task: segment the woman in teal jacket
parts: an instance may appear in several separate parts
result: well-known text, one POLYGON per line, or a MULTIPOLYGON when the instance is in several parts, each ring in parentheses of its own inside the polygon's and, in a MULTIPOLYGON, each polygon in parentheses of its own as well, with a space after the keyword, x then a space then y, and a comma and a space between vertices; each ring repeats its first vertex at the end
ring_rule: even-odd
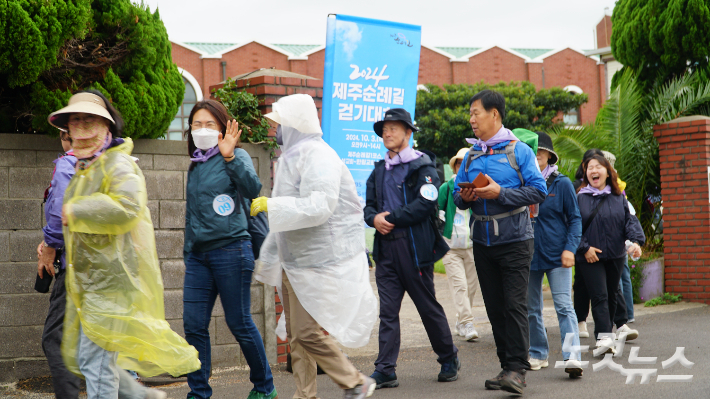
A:
POLYGON ((473 300, 478 288, 478 278, 472 253, 469 224, 471 211, 458 209, 454 202, 453 193, 455 186, 455 176, 463 160, 468 152, 469 148, 462 148, 449 162, 454 174, 452 178, 440 186, 438 200, 439 210, 439 217, 445 222, 443 236, 450 249, 442 259, 445 268, 457 315, 456 332, 468 341, 472 341, 480 336, 473 323, 474 318, 472 312, 473 300))
POLYGON ((271 371, 266 356, 262 338, 251 317, 250 308, 252 274, 254 270, 254 259, 247 218, 240 202, 257 197, 262 187, 249 155, 242 148, 236 148, 241 133, 235 120, 230 121, 226 108, 214 99, 197 102, 189 117, 189 125, 186 135, 192 162, 188 173, 184 257, 186 269, 183 299, 184 303, 183 320, 186 340, 198 350, 202 368, 188 375, 188 383, 191 390, 187 398, 208 399, 213 393, 208 381, 211 365, 209 326, 215 300, 219 293, 228 327, 238 342, 245 359, 250 368, 250 379, 254 386, 248 399, 273 398, 277 396, 271 371))

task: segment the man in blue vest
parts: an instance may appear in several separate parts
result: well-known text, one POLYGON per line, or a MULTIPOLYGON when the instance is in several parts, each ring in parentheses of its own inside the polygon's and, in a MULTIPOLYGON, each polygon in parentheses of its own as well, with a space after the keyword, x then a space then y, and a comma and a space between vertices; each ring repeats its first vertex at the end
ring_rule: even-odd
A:
POLYGON ((502 370, 497 376, 485 382, 486 389, 502 389, 509 392, 521 394, 525 385, 525 371, 531 367, 528 361, 529 341, 527 302, 528 277, 534 248, 534 236, 528 206, 541 203, 547 197, 546 184, 537 165, 536 155, 528 145, 520 143, 514 134, 502 125, 505 114, 505 99, 501 94, 490 90, 484 90, 472 97, 470 104, 470 123, 476 138, 466 140, 473 145, 457 173, 454 201, 459 209, 472 209, 471 226, 474 256, 482 294, 492 329, 502 370), (477 188, 461 188, 459 184, 472 182, 482 173, 485 183, 477 184, 477 188))
POLYGON ((383 140, 384 146, 389 150, 382 161, 375 163, 375 168, 367 182, 366 206, 364 210, 365 222, 376 229, 373 255, 376 265, 376 280, 380 301, 379 354, 375 364, 376 368, 371 377, 376 380, 377 388, 393 388, 399 385, 395 371, 400 345, 400 333, 399 314, 404 293, 407 292, 417 308, 441 367, 437 381, 444 382, 457 380, 460 366, 447 318, 442 307, 436 300, 433 277, 434 263, 443 257, 449 249, 437 228, 437 205, 439 178, 436 171, 434 154, 413 150, 409 145, 412 132, 417 130, 406 110, 399 108, 387 111, 383 120, 374 124, 374 130, 383 140))

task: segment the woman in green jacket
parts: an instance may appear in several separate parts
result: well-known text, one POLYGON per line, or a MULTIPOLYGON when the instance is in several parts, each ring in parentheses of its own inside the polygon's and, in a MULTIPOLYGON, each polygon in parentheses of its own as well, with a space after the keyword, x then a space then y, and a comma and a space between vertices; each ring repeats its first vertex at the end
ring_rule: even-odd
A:
POLYGON ((192 162, 188 171, 184 257, 186 267, 183 299, 184 305, 183 320, 186 340, 197 349, 202 366, 200 370, 188 374, 189 398, 206 399, 213 395, 208 381, 211 365, 209 326, 215 300, 219 294, 228 327, 238 342, 245 359, 250 368, 250 380, 255 385, 247 399, 272 399, 277 396, 270 367, 266 358, 263 340, 251 317, 250 308, 252 274, 254 270, 254 257, 247 217, 240 202, 257 197, 262 187, 249 154, 237 146, 241 132, 236 121, 230 120, 226 109, 219 101, 205 100, 197 103, 191 111, 186 137, 192 162))
POLYGON ((480 336, 473 325, 473 315, 471 309, 478 284, 478 280, 471 245, 469 222, 471 211, 458 209, 454 203, 453 196, 453 191, 455 187, 455 178, 462 161, 468 153, 469 148, 461 148, 456 156, 451 158, 449 162, 454 174, 450 180, 440 186, 438 200, 440 217, 445 223, 443 235, 450 249, 442 260, 446 270, 447 277, 454 301, 457 315, 456 332, 468 341, 472 341, 480 336))

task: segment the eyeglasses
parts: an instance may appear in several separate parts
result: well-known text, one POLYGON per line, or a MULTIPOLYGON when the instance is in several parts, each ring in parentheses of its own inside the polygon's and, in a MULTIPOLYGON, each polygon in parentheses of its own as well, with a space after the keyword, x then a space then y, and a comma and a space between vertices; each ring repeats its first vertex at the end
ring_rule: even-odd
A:
POLYGON ((79 123, 84 123, 89 124, 94 122, 99 119, 98 118, 97 116, 93 115, 89 115, 82 118, 80 117, 71 117, 69 121, 68 122, 69 125, 75 126, 81 124, 79 123))
POLYGON ((215 130, 219 129, 217 123, 213 122, 210 121, 205 123, 199 122, 192 123, 191 126, 193 130, 198 130, 203 128, 212 129, 210 130, 215 130))

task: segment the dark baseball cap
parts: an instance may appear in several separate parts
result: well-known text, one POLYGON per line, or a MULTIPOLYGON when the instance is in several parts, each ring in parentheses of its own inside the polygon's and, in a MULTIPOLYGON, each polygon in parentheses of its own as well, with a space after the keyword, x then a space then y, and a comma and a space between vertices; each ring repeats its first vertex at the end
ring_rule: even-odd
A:
POLYGON ((374 130, 378 136, 382 137, 382 128, 385 122, 390 121, 398 121, 402 122, 414 131, 418 131, 418 128, 414 126, 411 116, 409 112, 402 108, 396 108, 386 111, 383 120, 379 121, 374 124, 374 130))

